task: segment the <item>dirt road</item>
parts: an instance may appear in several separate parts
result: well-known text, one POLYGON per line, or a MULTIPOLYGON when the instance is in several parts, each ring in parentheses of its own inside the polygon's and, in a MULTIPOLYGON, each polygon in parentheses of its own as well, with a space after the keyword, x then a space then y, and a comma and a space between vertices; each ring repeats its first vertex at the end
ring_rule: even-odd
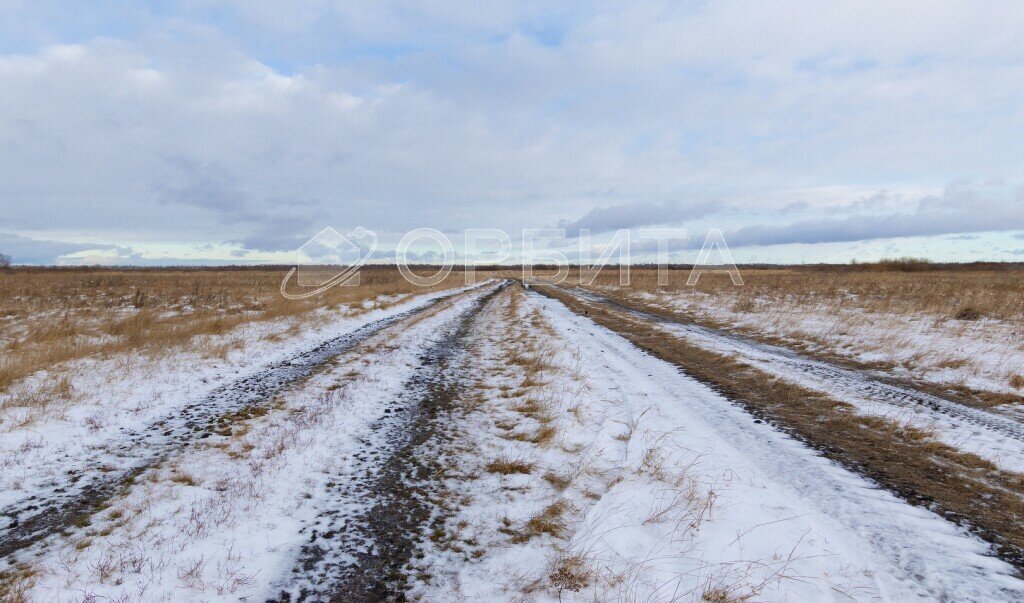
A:
POLYGON ((54 459, 53 484, 10 507, 1 540, 6 561, 0 594, 23 600, 208 600, 353 601, 408 600, 784 600, 1020 600, 1024 587, 1014 566, 1013 507, 1000 498, 1020 495, 1001 481, 1015 474, 990 462, 983 473, 953 474, 963 452, 940 440, 918 438, 912 425, 899 434, 862 409, 858 400, 935 412, 965 429, 982 430, 1009 446, 1018 439, 991 423, 939 409, 889 384, 712 333, 684 328, 587 296, 495 282, 401 309, 214 391, 156 424, 96 448, 95 456, 76 462, 54 459), (961 493, 934 497, 927 488, 961 493))

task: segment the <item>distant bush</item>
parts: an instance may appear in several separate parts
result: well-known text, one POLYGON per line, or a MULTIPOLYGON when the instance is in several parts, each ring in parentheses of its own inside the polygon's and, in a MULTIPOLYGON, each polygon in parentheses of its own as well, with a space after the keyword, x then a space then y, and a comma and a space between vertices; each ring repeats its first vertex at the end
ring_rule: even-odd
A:
POLYGON ((12 264, 12 260, 11 256, 6 254, 0 253, 0 269, 5 269, 10 268, 11 264, 12 264))
POLYGON ((913 272, 924 271, 933 269, 933 263, 928 258, 901 257, 899 258, 888 258, 880 260, 877 264, 877 269, 884 271, 913 272))

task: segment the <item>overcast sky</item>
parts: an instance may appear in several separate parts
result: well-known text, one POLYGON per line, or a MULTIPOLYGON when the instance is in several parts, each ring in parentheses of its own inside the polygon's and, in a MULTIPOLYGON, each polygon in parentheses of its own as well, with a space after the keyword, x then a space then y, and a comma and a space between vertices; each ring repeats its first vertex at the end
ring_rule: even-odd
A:
MULTIPOLYGON (((290 261, 297 247, 325 227, 374 229, 386 248, 408 229, 430 227, 454 233, 466 228, 591 228, 597 235, 621 228, 685 226, 698 242, 709 228, 721 228, 738 261, 845 261, 899 255, 927 255, 939 260, 1024 259, 1024 3, 975 1, 573 2, 249 0, 156 2, 0 0, 0 250, 25 263, 139 263, 290 261)), ((692 243, 678 257, 695 259, 692 243)))

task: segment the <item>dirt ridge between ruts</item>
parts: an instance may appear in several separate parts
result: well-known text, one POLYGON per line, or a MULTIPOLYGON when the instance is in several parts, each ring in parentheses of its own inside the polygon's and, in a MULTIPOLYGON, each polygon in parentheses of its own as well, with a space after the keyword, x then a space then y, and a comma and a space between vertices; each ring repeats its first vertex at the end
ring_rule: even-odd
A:
POLYGON ((418 543, 431 523, 439 521, 438 510, 430 501, 432 481, 441 471, 438 457, 428 454, 427 445, 445 436, 445 418, 454 408, 461 386, 458 368, 452 365, 465 346, 464 342, 474 321, 490 300, 507 287, 506 282, 479 298, 457 320, 455 325, 420 356, 421 365, 406 386, 406 392, 398 402, 399 410, 378 421, 372 429, 385 431, 385 448, 365 452, 386 455, 373 475, 370 463, 366 468, 365 479, 356 479, 351 483, 334 484, 331 490, 341 496, 362 496, 374 501, 365 513, 349 522, 341 522, 336 532, 311 535, 312 541, 304 547, 292 575, 312 576, 315 583, 292 599, 286 588, 273 601, 317 601, 326 599, 348 603, 406 600, 409 568, 418 543), (325 545, 348 550, 355 562, 347 565, 323 564, 329 552, 319 540, 322 536, 335 541, 325 545), (331 571, 335 575, 316 575, 331 571))
POLYGON ((1024 576, 1024 475, 1001 470, 984 459, 934 440, 928 433, 880 418, 856 414, 851 405, 777 378, 729 357, 697 347, 624 309, 614 309, 600 303, 586 303, 564 290, 542 285, 533 288, 616 333, 648 353, 673 364, 756 416, 774 425, 847 468, 866 477, 910 503, 927 507, 990 542, 998 556, 1016 567, 1024 576))

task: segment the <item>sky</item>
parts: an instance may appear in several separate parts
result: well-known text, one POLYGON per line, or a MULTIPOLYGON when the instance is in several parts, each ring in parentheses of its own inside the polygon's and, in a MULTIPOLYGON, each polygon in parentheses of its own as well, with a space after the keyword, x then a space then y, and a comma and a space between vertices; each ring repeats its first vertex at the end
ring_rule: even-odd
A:
MULTIPOLYGON (((431 227, 449 235, 460 258, 464 228, 497 228, 509 232, 518 251, 522 229, 566 228, 567 239, 546 241, 545 249, 577 250, 579 228, 590 229, 595 250, 618 229, 686 228, 691 238, 673 246, 673 259, 693 262, 708 229, 720 229, 737 262, 846 262, 912 255, 941 261, 1024 260, 1024 3, 1009 1, 684 1, 576 2, 249 0, 115 1, 0 0, 0 251, 26 264, 203 264, 293 261, 300 246, 327 226, 344 233, 361 226, 378 234, 380 259, 410 230, 431 227)), ((428 261, 438 251, 421 241, 417 256, 428 261)))

